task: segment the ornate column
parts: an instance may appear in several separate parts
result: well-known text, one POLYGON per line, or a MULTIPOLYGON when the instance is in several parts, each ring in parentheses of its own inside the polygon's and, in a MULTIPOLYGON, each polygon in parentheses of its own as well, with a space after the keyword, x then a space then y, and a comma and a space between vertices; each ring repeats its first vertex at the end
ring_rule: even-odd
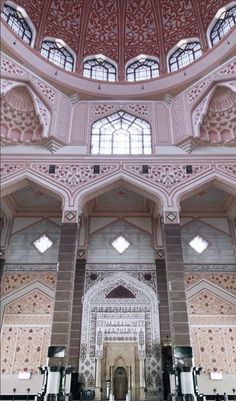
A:
POLYGON ((140 358, 139 361, 139 367, 140 383, 140 400, 145 400, 145 390, 144 392, 145 386, 145 360, 142 358, 140 358))
POLYGON ((95 398, 96 400, 100 400, 101 396, 101 358, 97 358, 96 361, 96 383, 95 394, 95 398))
POLYGON ((160 332, 160 338, 162 354, 163 386, 163 392, 164 400, 166 400, 170 391, 170 387, 169 372, 172 368, 171 343, 170 316, 169 306, 168 302, 167 281, 166 273, 165 252, 164 240, 162 224, 162 217, 158 216, 155 220, 155 238, 156 268, 157 286, 157 290, 159 298, 159 310, 160 332))
POLYGON ((72 323, 72 306, 74 291, 76 264, 78 230, 78 210, 69 211, 64 211, 61 229, 61 235, 59 248, 57 280, 55 297, 55 301, 53 319, 51 339, 50 346, 58 346, 65 347, 65 356, 60 358, 56 357, 49 357, 49 366, 54 366, 67 365, 69 361, 70 336, 72 323))
POLYGON ((177 387, 177 395, 189 400, 194 399, 194 394, 192 370, 192 360, 187 309, 185 289, 185 281, 183 257, 182 250, 180 225, 179 216, 179 212, 177 208, 173 208, 170 210, 168 209, 164 210, 163 221, 164 223, 163 228, 165 247, 166 273, 169 310, 172 348, 173 365, 176 369, 181 371, 180 376, 180 382, 177 387))

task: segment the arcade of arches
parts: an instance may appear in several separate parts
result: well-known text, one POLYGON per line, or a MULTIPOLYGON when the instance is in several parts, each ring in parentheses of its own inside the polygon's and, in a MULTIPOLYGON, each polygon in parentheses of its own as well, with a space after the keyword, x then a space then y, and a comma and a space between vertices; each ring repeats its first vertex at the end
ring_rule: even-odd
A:
MULTIPOLYGON (((192 400, 197 390, 191 382, 192 372, 202 368, 197 378, 199 393, 214 395, 214 390, 234 395, 236 381, 236 32, 234 27, 211 49, 207 49, 207 27, 218 10, 236 2, 199 0, 199 7, 189 0, 175 2, 188 4, 191 18, 197 18, 203 55, 183 68, 168 74, 164 70, 164 38, 167 35, 167 17, 175 28, 176 11, 164 18, 163 31, 158 28, 158 12, 167 8, 170 1, 158 0, 158 10, 154 7, 154 1, 139 2, 149 17, 153 13, 155 24, 153 43, 148 45, 150 54, 153 48, 159 49, 153 56, 162 58, 159 77, 140 82, 110 83, 84 78, 78 73, 68 72, 44 59, 38 51, 43 33, 55 38, 53 30, 42 29, 53 14, 62 16, 65 1, 37 1, 38 11, 31 2, 16 0, 15 7, 21 6, 33 20, 35 48, 26 43, 3 21, 2 87, 1 87, 2 113, 1 113, 2 173, 1 201, 1 291, 2 341, 1 342, 1 394, 17 396, 26 394, 26 388, 32 396, 40 392, 44 383, 38 367, 47 366, 55 369, 66 365, 74 368, 71 383, 68 378, 65 393, 72 391, 76 400, 80 389, 83 395, 93 394, 96 400, 166 400, 169 394, 192 394, 192 400), (205 21, 202 14, 206 3, 217 7, 205 21)), ((120 33, 117 45, 100 42, 99 52, 110 57, 113 50, 120 69, 126 58, 131 59, 141 53, 147 54, 145 16, 141 20, 144 34, 133 38, 135 46, 130 46, 128 31, 123 39, 120 33)), ((94 53, 96 24, 86 28, 86 21, 90 23, 96 2, 91 0, 87 11, 83 8, 84 25, 78 35, 84 53, 78 49, 76 54, 81 57, 94 53)), ((168 51, 176 38, 196 37, 197 32, 177 31, 167 39, 168 51)), ((74 44, 77 40, 77 34, 62 33, 58 23, 58 35, 74 44)), ((113 26, 108 5, 102 18, 113 26)), ((125 18, 118 6, 118 19, 124 25, 125 18)), ((58 393, 52 383, 48 394, 58 393)), ((97 13, 103 1, 97 1, 97 13)), ((66 9, 66 18, 73 18, 66 9)), ((14 2, 4 2, 14 7, 14 2)))

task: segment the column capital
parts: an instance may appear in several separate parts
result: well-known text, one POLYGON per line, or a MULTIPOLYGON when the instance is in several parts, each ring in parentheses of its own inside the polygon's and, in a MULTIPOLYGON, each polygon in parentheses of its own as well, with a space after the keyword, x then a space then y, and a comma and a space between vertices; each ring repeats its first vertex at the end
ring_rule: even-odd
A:
POLYGON ((62 223, 79 223, 80 221, 80 217, 82 213, 82 209, 81 208, 73 209, 67 208, 63 210, 62 223))
POLYGON ((169 206, 171 207, 164 207, 162 211, 163 213, 163 223, 166 224, 179 224, 180 222, 179 211, 179 207, 173 206, 169 206))

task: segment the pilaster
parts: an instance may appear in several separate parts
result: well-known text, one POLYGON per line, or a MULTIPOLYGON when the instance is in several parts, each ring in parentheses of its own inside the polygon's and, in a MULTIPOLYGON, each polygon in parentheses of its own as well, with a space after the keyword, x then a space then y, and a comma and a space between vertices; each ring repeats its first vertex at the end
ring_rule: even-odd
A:
POLYGON ((164 223, 163 227, 165 246, 166 276, 169 308, 170 316, 171 340, 173 347, 178 346, 190 346, 189 324, 188 323, 187 307, 185 289, 185 280, 183 258, 181 240, 181 233, 179 219, 179 214, 177 209, 171 210, 164 210, 164 223))
POLYGON ((64 211, 63 216, 63 220, 61 228, 61 235, 59 248, 57 280, 55 296, 52 330, 50 346, 65 346, 65 356, 61 358, 50 357, 49 361, 49 365, 52 366, 64 365, 68 364, 69 358, 69 352, 72 323, 72 309, 73 301, 76 266, 77 245, 78 239, 78 211, 64 211))

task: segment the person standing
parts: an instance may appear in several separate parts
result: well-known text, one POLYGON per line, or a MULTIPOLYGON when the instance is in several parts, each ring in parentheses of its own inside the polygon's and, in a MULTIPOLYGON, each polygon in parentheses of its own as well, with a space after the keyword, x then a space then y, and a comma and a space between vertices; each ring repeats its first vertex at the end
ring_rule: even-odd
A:
POLYGON ((225 391, 223 397, 224 401, 228 401, 228 396, 225 391))

